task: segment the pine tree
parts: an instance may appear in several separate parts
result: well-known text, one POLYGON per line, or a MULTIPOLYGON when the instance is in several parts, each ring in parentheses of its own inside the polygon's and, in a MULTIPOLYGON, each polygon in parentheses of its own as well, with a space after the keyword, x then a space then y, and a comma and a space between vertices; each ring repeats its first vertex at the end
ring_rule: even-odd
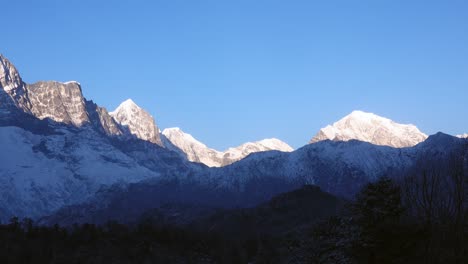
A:
POLYGON ((377 182, 368 184, 357 196, 355 201, 351 206, 353 218, 353 222, 355 222, 359 228, 359 235, 353 244, 354 251, 358 262, 377 263, 392 263, 399 254, 399 232, 400 218, 403 212, 400 189, 390 178, 382 177, 377 182))

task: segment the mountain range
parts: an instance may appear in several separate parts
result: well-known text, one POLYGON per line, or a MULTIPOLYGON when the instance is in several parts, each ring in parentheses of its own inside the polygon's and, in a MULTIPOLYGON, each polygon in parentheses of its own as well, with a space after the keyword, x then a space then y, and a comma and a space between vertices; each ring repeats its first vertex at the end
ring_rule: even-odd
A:
POLYGON ((111 112, 83 97, 81 84, 75 81, 67 82, 43 81, 32 84, 25 83, 11 62, 0 54, 0 222, 12 216, 42 218, 44 223, 103 222, 110 219, 119 219, 125 222, 130 222, 146 211, 169 204, 194 204, 209 208, 230 208, 255 206, 282 192, 289 191, 307 184, 313 184, 334 195, 347 198, 351 197, 366 183, 384 175, 395 177, 412 172, 422 162, 446 160, 454 156, 468 168, 467 137, 456 137, 440 133, 428 137, 413 125, 404 125, 370 113, 355 111, 337 122, 320 130, 307 145, 295 150, 280 140, 272 138, 248 143, 223 151, 213 150, 178 128, 167 128, 161 132, 153 116, 129 99, 111 112))

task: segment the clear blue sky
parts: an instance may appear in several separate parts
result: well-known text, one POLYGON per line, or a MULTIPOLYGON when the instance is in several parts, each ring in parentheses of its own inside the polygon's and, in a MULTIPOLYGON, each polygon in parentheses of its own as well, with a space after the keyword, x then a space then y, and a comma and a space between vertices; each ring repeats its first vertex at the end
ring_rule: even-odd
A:
POLYGON ((0 51, 15 64, 26 82, 42 80, 80 81, 86 97, 111 110, 128 97, 153 114, 160 128, 178 126, 213 148, 222 149, 245 142, 270 137, 280 138, 294 147, 302 146, 322 127, 337 120, 355 109, 373 112, 399 122, 416 124, 422 131, 430 134, 440 131, 452 134, 468 131, 468 1, 418 1, 398 0, 378 1, 260 1, 245 0, 181 1, 174 0, 154 1, 19 1, 1 2, 0 51))

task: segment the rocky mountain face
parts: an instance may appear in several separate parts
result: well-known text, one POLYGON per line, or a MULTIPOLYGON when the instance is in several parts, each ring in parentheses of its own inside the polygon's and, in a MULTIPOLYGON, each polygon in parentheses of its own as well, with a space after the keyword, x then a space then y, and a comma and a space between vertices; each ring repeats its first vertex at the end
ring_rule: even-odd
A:
POLYGON ((108 112, 105 108, 99 106, 91 101, 86 101, 86 110, 88 113, 89 118, 91 123, 97 130, 106 135, 114 137, 120 137, 125 134, 120 124, 118 124, 112 116, 108 112))
POLYGON ((121 126, 129 131, 133 135, 140 139, 148 141, 163 146, 160 138, 159 130, 155 122, 153 117, 147 112, 143 109, 137 105, 130 99, 128 99, 119 105, 114 111, 109 113, 121 126))
POLYGON ((413 125, 409 125, 399 124, 387 118, 381 117, 374 114, 360 111, 353 111, 353 112, 332 125, 329 125, 322 129, 311 139, 310 143, 313 143, 325 140, 341 141, 358 140, 371 143, 377 145, 389 146, 399 148, 413 146, 423 141, 427 138, 427 135, 423 133, 413 125))
POLYGON ((16 68, 12 65, 10 61, 0 54, 0 113, 7 113, 15 112, 18 108, 22 109, 26 112, 30 112, 30 103, 27 97, 27 93, 26 84, 22 80, 16 68))
MULTIPOLYGON (((79 83, 73 81, 64 83, 50 81, 28 84, 23 82, 16 68, 4 56, 0 57, 0 221, 4 221, 13 216, 34 218, 54 211, 64 206, 82 202, 91 197, 102 188, 116 184, 123 185, 149 179, 160 179, 174 174, 183 175, 199 169, 197 165, 192 165, 173 152, 154 144, 159 139, 155 122, 151 119, 150 123, 153 127, 152 137, 144 137, 146 134, 132 134, 128 126, 119 124, 105 109, 84 98, 79 83)), ((135 118, 142 117, 137 113, 135 118)))
POLYGON ((195 139, 192 135, 184 132, 179 128, 169 128, 162 131, 164 146, 177 152, 188 159, 189 161, 202 163, 210 167, 220 167, 228 165, 240 160, 253 153, 275 150, 287 152, 294 151, 291 147, 284 142, 274 138, 261 140, 256 142, 249 142, 222 152, 208 147, 204 144, 195 139))
POLYGON ((30 110, 33 115, 40 119, 50 118, 54 121, 79 127, 90 122, 80 84, 74 81, 63 83, 52 81, 46 82, 39 82, 26 86, 28 98, 31 104, 30 110))
POLYGON ((27 84, 23 82, 17 70, 11 62, 0 54, 0 86, 2 89, 2 104, 12 110, 13 106, 19 109, 26 113, 34 115, 38 119, 43 119, 48 118, 54 121, 75 126, 81 126, 89 122, 88 114, 85 108, 85 101, 79 83, 74 81, 65 83, 55 82, 56 81, 40 82, 32 84, 27 84))
POLYGON ((0 54, 0 86, 5 92, 14 94, 13 93, 14 91, 19 89, 22 88, 23 84, 24 84, 16 68, 12 65, 10 61, 0 54))

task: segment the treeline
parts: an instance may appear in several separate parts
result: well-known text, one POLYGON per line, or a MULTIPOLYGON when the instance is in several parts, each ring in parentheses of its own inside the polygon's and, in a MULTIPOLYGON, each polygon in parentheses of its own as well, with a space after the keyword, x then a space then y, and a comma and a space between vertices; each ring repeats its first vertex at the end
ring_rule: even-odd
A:
POLYGON ((150 222, 143 222, 133 228, 114 222, 110 222, 103 226, 98 226, 91 224, 78 225, 68 228, 56 226, 52 227, 34 226, 31 220, 27 219, 20 222, 14 217, 9 224, 0 226, 0 263, 242 263, 244 259, 253 257, 246 253, 251 245, 250 243, 240 245, 216 235, 207 233, 200 233, 169 226, 157 226, 150 222))

